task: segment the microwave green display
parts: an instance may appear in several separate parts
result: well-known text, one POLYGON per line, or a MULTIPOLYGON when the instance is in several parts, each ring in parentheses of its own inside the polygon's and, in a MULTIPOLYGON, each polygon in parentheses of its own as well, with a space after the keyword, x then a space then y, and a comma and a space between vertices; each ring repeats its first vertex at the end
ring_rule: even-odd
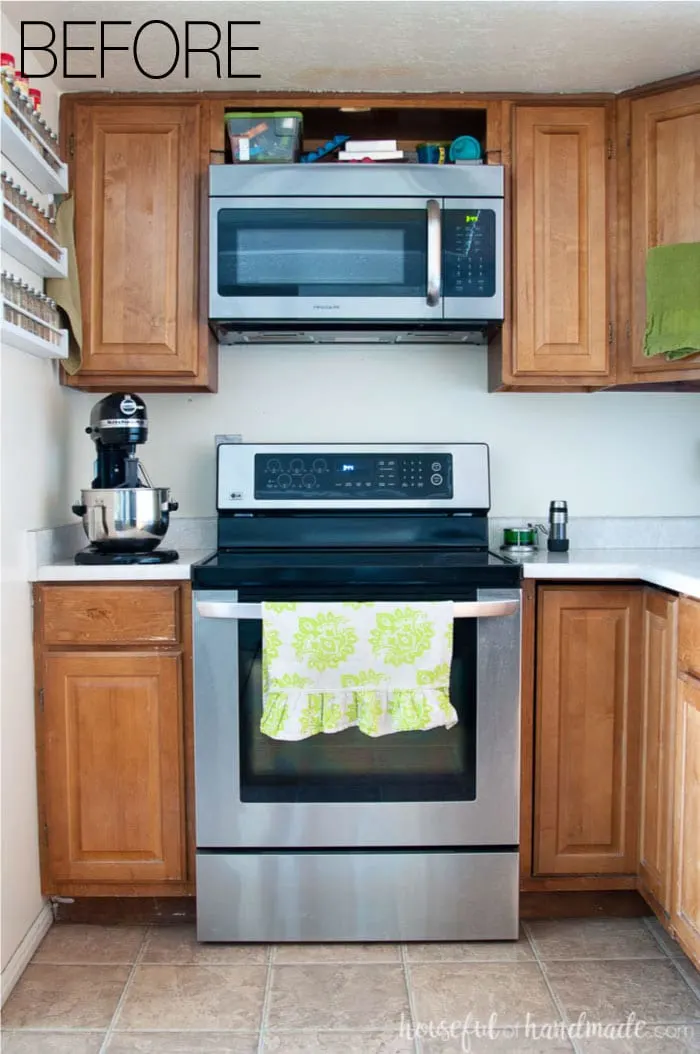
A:
POLYGON ((477 223, 479 218, 478 214, 465 214, 465 223, 477 223))

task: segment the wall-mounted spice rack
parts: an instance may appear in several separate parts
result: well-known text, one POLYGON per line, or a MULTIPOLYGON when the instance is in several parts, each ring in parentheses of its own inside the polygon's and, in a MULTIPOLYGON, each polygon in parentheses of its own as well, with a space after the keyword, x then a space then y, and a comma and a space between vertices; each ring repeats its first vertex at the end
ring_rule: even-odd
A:
POLYGON ((49 341, 33 333, 24 327, 10 322, 5 318, 3 310, 3 316, 0 320, 0 340, 3 345, 8 345, 41 358, 49 358, 64 359, 68 358, 68 330, 56 330, 57 342, 49 341))
POLYGON ((43 143, 39 148, 31 141, 37 137, 31 123, 16 105, 11 95, 2 92, 3 109, 0 118, 0 127, 2 135, 2 154, 25 175, 38 190, 48 194, 62 194, 68 192, 68 169, 55 152, 43 143))
POLYGON ((2 247, 12 257, 43 277, 67 277, 67 252, 55 242, 28 217, 3 198, 2 203, 2 216, 0 223, 2 247), (22 224, 30 233, 26 233, 18 227, 22 224), (47 252, 43 246, 51 247, 51 253, 47 252))
POLYGON ((68 357, 68 331, 59 327, 60 316, 54 301, 13 276, 2 272, 2 308, 0 337, 3 343, 40 357, 64 359, 68 357))

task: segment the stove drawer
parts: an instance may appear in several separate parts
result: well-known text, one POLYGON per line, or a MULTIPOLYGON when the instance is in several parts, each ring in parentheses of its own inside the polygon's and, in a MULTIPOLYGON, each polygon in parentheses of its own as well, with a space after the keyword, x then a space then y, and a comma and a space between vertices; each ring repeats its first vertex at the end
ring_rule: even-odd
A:
POLYGON ((349 849, 341 851, 238 853, 197 852, 197 932, 199 941, 278 942, 371 941, 434 941, 517 940, 518 931, 519 852, 422 851, 360 852, 349 849))
POLYGON ((111 585, 90 583, 86 585, 44 586, 38 592, 38 622, 44 645, 97 645, 176 644, 181 640, 182 632, 180 613, 180 587, 176 585, 111 585))

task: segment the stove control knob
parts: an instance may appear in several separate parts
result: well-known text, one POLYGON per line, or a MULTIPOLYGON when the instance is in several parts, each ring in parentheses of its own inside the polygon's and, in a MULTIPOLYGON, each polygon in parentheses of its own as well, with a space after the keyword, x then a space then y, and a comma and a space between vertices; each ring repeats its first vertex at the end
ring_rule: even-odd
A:
POLYGON ((266 471, 271 475, 276 475, 281 472, 282 466, 280 460, 275 458, 276 459, 271 459, 267 462, 266 471))
POLYGON ((316 478, 313 474, 307 473, 302 478, 302 484, 305 489, 311 489, 315 488, 316 484, 316 478))
POLYGON ((293 458, 290 463, 289 467, 290 471, 294 474, 299 474, 303 473, 305 468, 304 463, 300 458, 293 458))
POLYGON ((277 481, 277 485, 279 489, 284 490, 288 489, 292 484, 292 476, 288 473, 283 473, 278 476, 277 481))
POLYGON ((443 477, 438 473, 434 473, 430 478, 431 484, 436 487, 441 485, 443 481, 443 477))
POLYGON ((318 472, 321 473, 327 471, 327 463, 325 459, 321 458, 316 458, 313 462, 312 468, 314 472, 318 472))

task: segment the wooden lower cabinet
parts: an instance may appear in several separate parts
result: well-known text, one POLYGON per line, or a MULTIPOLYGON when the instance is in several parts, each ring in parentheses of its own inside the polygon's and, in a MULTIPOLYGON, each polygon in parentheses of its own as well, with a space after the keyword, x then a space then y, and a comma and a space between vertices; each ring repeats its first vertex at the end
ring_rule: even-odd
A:
POLYGON ((686 674, 680 674, 677 691, 675 775, 674 784, 673 883, 671 910, 671 927, 682 946, 700 969, 700 680, 686 674))
POLYGON ((639 872, 639 890, 664 914, 670 913, 671 862, 673 815, 673 771, 676 685, 677 669, 678 597, 658 589, 647 588, 644 595, 643 629, 642 708, 642 731, 640 787, 639 872))
POLYGON ((678 662, 680 672, 686 672, 700 681, 700 600, 686 597, 682 597, 680 601, 678 662))
POLYGON ((188 632, 178 613, 176 634, 183 633, 183 640, 160 646, 146 641, 152 632, 149 612, 158 625, 172 615, 174 595, 184 617, 189 588, 176 585, 113 587, 39 586, 35 604, 37 628, 37 737, 43 893, 63 895, 174 895, 190 892, 192 853, 188 831, 191 827, 191 721, 188 632), (90 647, 75 642, 90 637, 90 624, 99 636, 106 606, 131 640, 90 647), (65 610, 64 635, 70 640, 51 645, 61 610, 65 610), (83 618, 76 620, 77 602, 83 605, 83 618))
POLYGON ((537 876, 633 875, 637 874, 639 713, 643 598, 643 587, 542 586, 538 591, 535 719, 534 858, 533 874, 537 876))

